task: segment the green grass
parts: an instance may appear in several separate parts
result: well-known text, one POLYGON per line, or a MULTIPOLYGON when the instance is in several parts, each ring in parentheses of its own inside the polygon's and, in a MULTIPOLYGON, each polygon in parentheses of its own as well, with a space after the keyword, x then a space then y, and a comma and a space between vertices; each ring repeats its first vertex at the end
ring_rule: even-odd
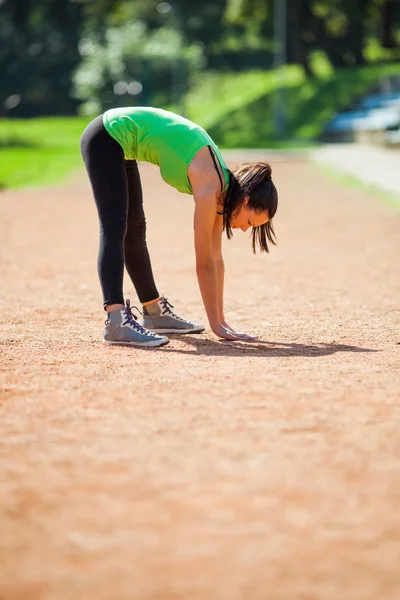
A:
POLYGON ((86 118, 61 118, 56 117, 18 120, 0 120, 0 188, 13 188, 43 185, 57 183, 73 170, 82 165, 79 149, 79 141, 81 133, 90 119, 86 118))
MULTIPOLYGON (((274 93, 278 86, 279 80, 277 71, 269 71, 256 70, 240 73, 222 73, 216 72, 204 73, 200 76, 186 96, 185 105, 187 116, 207 129, 216 125, 228 115, 241 110, 268 94, 274 93)), ((303 80, 302 70, 296 67, 291 67, 286 70, 286 82, 289 87, 297 85, 303 80)))
MULTIPOLYGON (((377 65, 333 71, 323 58, 316 54, 314 69, 318 76, 314 79, 306 78, 301 68, 296 66, 289 66, 278 71, 265 71, 257 70, 240 73, 203 73, 189 91, 185 99, 186 116, 205 127, 216 142, 223 148, 303 148, 316 143, 324 125, 338 110, 349 105, 362 96, 385 75, 400 73, 400 64, 377 65), (274 114, 277 90, 281 85, 284 89, 287 128, 285 140, 277 140, 274 129, 274 114)), ((90 117, 65 118, 57 117, 26 120, 0 119, 0 188, 36 186, 57 183, 73 170, 82 166, 79 150, 79 138, 90 117)))
POLYGON ((375 85, 384 75, 399 74, 400 64, 378 65, 344 69, 335 71, 320 63, 317 68, 318 78, 306 78, 301 68, 294 66, 288 67, 272 73, 259 71, 254 71, 241 74, 222 74, 214 73, 204 74, 189 92, 186 102, 188 117, 204 126, 216 142, 223 147, 240 148, 257 148, 273 146, 276 139, 274 119, 278 85, 282 85, 286 109, 286 136, 288 141, 300 143, 318 139, 326 122, 339 110, 352 104, 375 85))

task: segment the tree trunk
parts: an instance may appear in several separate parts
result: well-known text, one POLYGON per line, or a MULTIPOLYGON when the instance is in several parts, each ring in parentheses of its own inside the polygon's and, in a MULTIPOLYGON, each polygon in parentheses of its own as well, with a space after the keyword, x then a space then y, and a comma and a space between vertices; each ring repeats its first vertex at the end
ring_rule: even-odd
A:
POLYGON ((343 45, 348 53, 349 53, 353 56, 355 65, 362 65, 366 62, 363 55, 365 31, 365 24, 366 8, 367 8, 365 0, 354 0, 352 10, 349 11, 348 15, 350 24, 346 33, 343 39, 343 45))
POLYGON ((398 45, 396 43, 395 30, 395 26, 396 14, 399 4, 399 3, 394 0, 385 0, 382 9, 382 22, 381 41, 383 48, 394 48, 398 45))
POLYGON ((288 50, 289 62, 301 65, 308 76, 314 76, 309 63, 308 50, 303 38, 304 26, 302 15, 302 11, 300 6, 298 0, 287 0, 288 30, 288 50))

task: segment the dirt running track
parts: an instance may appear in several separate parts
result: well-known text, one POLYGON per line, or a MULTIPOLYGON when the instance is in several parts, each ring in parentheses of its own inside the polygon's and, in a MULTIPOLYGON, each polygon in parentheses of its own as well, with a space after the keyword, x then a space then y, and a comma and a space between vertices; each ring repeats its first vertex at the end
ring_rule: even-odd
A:
MULTIPOLYGON (((220 342, 211 334, 175 337, 168 346, 153 351, 102 346, 103 316, 95 263, 98 243, 97 214, 83 173, 66 187, 0 193, 1 285, 0 526, 0 600, 392 600, 400 598, 400 212, 360 190, 343 189, 302 160, 289 162, 282 159, 272 162, 282 202, 275 223, 280 245, 268 256, 252 256, 248 235, 240 232, 225 246, 227 315, 232 324, 261 337, 255 344, 220 342)), ((149 229, 149 244, 159 288, 182 314, 201 321, 205 318, 196 281, 192 243, 192 199, 167 188, 154 167, 143 165, 142 172, 149 229)), ((137 303, 131 284, 126 281, 126 297, 137 303)))

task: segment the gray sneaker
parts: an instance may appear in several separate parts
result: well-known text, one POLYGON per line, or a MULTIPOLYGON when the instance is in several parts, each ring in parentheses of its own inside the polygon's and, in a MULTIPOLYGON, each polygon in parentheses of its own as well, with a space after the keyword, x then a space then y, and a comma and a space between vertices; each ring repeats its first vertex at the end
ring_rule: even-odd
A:
POLYGON ((202 324, 189 321, 179 316, 172 311, 173 305, 168 302, 167 298, 161 297, 152 307, 151 312, 147 307, 143 307, 143 326, 147 329, 153 332, 166 334, 164 333, 200 333, 206 329, 202 324))
POLYGON ((138 323, 138 318, 132 312, 129 300, 126 300, 126 307, 109 312, 105 325, 104 337, 103 342, 109 344, 148 347, 154 347, 164 345, 169 343, 169 339, 164 336, 159 336, 152 332, 147 330, 138 323))

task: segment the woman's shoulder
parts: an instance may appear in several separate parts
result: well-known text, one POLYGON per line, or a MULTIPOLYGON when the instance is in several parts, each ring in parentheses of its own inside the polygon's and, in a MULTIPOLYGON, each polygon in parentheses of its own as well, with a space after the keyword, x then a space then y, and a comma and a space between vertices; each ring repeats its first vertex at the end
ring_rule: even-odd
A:
POLYGON ((224 172, 218 160, 213 159, 212 150, 210 152, 210 146, 203 146, 197 151, 188 167, 188 175, 194 194, 202 192, 212 193, 218 196, 221 192, 221 183, 224 179, 224 172))

